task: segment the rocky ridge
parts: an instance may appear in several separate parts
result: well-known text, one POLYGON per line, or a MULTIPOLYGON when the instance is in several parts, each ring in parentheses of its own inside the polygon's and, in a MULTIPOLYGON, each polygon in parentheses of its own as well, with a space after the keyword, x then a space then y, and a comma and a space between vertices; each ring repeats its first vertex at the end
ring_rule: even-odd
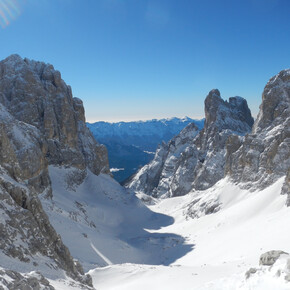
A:
POLYGON ((105 147, 97 143, 88 129, 85 124, 84 108, 81 100, 77 98, 73 98, 71 87, 66 85, 62 79, 59 71, 54 70, 53 66, 40 62, 21 58, 19 55, 13 55, 0 62, 0 101, 16 119, 37 128, 45 141, 44 152, 46 158, 49 164, 73 166, 82 169, 89 168, 94 174, 105 173, 109 173, 109 169, 105 147))
POLYGON ((192 123, 182 130, 180 134, 175 137, 167 144, 163 142, 158 148, 154 157, 153 161, 143 167, 133 178, 130 182, 132 188, 137 191, 143 191, 147 194, 153 192, 153 196, 155 197, 163 195, 168 195, 171 189, 170 186, 175 173, 177 169, 177 165, 182 157, 181 155, 191 140, 193 140, 199 131, 195 125, 196 124, 192 123), (150 174, 146 173, 150 170, 150 174), (138 180, 138 182, 134 181, 138 180))
POLYGON ((187 194, 191 189, 202 190, 207 189, 213 185, 219 180, 224 177, 224 171, 226 151, 226 142, 229 136, 234 134, 239 138, 249 132, 254 122, 247 104, 246 100, 240 97, 234 97, 225 102, 221 97, 219 91, 215 89, 211 91, 206 98, 205 103, 205 127, 198 133, 196 126, 190 124, 176 137, 171 140, 168 145, 164 144, 157 151, 153 161, 139 171, 132 179, 127 186, 132 189, 138 191, 157 197, 169 197, 187 194))
MULTIPOLYGON (((225 176, 229 176, 232 181, 249 190, 263 189, 276 181, 281 177, 286 176, 281 192, 288 195, 287 205, 290 206, 290 111, 289 107, 290 101, 290 70, 284 70, 269 80, 264 90, 259 113, 255 123, 245 100, 240 97, 230 98, 228 102, 222 100, 218 90, 212 90, 206 98, 205 103, 205 128, 195 137, 190 139, 184 148, 179 147, 177 162, 173 162, 171 171, 159 176, 160 168, 170 160, 172 154, 168 154, 170 145, 164 145, 156 153, 154 160, 139 171, 127 185, 130 188, 157 197, 161 196, 167 197, 185 194, 192 190, 204 190, 210 187, 225 176), (165 190, 160 189, 165 184, 169 184, 166 189, 170 194, 165 194, 165 190), (150 186, 144 184, 148 181, 152 182, 150 186), (167 161, 163 160, 168 157, 167 161)), ((215 200, 211 211, 208 207, 206 211, 210 213, 219 207, 215 200)), ((192 206, 201 206, 198 200, 192 206)), ((177 137, 183 138, 183 131, 177 137)))
MULTIPOLYGON (((239 140, 233 136, 229 139, 227 144, 228 152, 227 157, 226 172, 234 182, 239 183, 244 187, 251 189, 264 188, 273 183, 279 178, 286 175, 285 182, 281 192, 284 194, 290 194, 289 178, 290 164, 290 70, 284 70, 269 80, 262 94, 262 102, 258 116, 254 124, 252 132, 246 136, 244 140, 239 140)), ((288 206, 290 204, 288 197, 288 206)))
POLYGON ((29 290, 40 289, 48 290, 52 290, 56 289, 52 286, 51 286, 48 280, 44 278, 42 274, 38 272, 34 272, 29 275, 23 275, 15 271, 3 269, 0 268, 0 289, 6 289, 29 290))
POLYGON ((39 268, 49 277, 59 277, 63 271, 72 278, 90 287, 92 283, 90 276, 85 276, 81 265, 72 258, 68 249, 63 243, 61 238, 51 225, 39 199, 39 193, 49 199, 53 196, 48 168, 49 165, 76 168, 78 174, 69 182, 78 184, 82 182, 88 169, 95 174, 104 173, 109 173, 109 165, 105 146, 97 143, 85 124, 84 110, 81 100, 72 97, 71 88, 64 83, 59 72, 55 70, 51 65, 22 58, 17 55, 13 55, 0 62, 0 198, 0 205, 1 219, 0 226, 1 238, 0 247, 1 265, 15 271, 32 271, 39 268))

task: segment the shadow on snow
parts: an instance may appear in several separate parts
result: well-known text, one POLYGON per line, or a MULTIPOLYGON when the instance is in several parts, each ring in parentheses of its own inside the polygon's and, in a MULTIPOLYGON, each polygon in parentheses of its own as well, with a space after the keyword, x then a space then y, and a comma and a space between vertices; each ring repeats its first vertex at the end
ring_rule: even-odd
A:
MULTIPOLYGON (((133 217, 126 217, 126 223, 121 223, 122 233, 118 234, 118 238, 133 247, 143 252, 144 254, 141 262, 137 256, 135 263, 139 263, 155 265, 169 265, 185 255, 194 249, 194 244, 187 244, 185 238, 179 235, 172 233, 161 233, 151 232, 151 230, 158 230, 173 224, 174 222, 174 218, 167 215, 154 212, 143 205, 133 217)), ((124 264, 129 261, 132 262, 132 257, 128 257, 128 261, 123 261, 124 264)), ((133 213, 127 213, 130 215, 133 213)))

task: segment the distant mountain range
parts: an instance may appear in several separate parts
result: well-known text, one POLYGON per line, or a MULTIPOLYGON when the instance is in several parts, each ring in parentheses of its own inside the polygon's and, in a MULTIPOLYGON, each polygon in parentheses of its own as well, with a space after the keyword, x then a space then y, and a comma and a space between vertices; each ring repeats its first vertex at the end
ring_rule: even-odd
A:
POLYGON ((172 117, 174 118, 162 119, 156 119, 144 121, 124 122, 113 123, 105 122, 87 123, 88 128, 89 128, 98 142, 103 144, 108 148, 109 161, 112 173, 117 181, 121 182, 125 180, 130 176, 135 173, 138 169, 152 160, 155 152, 159 144, 163 142, 167 142, 176 135, 189 124, 194 123, 200 131, 204 125, 204 119, 199 120, 195 120, 188 117, 180 118, 172 117))

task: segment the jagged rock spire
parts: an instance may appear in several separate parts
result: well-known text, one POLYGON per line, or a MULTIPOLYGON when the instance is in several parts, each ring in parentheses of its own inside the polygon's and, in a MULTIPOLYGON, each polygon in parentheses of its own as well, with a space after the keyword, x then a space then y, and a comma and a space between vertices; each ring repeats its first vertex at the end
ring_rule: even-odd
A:
POLYGON ((232 146, 233 142, 238 143, 232 138, 227 145, 232 148, 228 153, 226 171, 235 182, 240 182, 241 185, 251 189, 264 188, 274 182, 279 178, 288 174, 281 193, 288 193, 289 185, 290 151, 290 69, 282 71, 270 79, 265 88, 262 95, 262 102, 258 116, 253 127, 252 134, 247 135, 244 141, 238 146, 232 146))
POLYGON ((178 135, 169 142, 167 146, 163 146, 157 150, 154 160, 140 170, 128 185, 130 188, 156 196, 170 196, 183 195, 194 189, 204 190, 212 186, 219 180, 224 177, 226 142, 229 136, 233 134, 243 135, 251 131, 253 120, 245 99, 238 97, 232 97, 229 101, 225 101, 221 98, 219 90, 215 89, 210 91, 205 100, 205 115, 206 119, 204 129, 197 134, 197 129, 189 125, 178 135), (177 143, 176 140, 182 140, 177 143))

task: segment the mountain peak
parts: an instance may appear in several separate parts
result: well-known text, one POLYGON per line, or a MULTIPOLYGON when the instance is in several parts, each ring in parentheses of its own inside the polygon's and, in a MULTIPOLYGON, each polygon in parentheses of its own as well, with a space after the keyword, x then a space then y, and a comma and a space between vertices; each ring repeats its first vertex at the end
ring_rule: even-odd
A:
POLYGON ((262 97, 262 102, 258 116, 253 129, 254 133, 260 132, 269 126, 273 126, 277 125, 281 123, 289 117, 290 111, 290 69, 285 69, 270 79, 266 85, 263 92, 262 97))
POLYGON ((233 134, 244 135, 250 131, 253 123, 253 119, 247 104, 246 100, 240 97, 233 97, 226 101, 221 98, 219 90, 215 89, 210 91, 205 100, 205 114, 206 118, 204 128, 199 132, 197 127, 191 123, 169 142, 167 146, 163 146, 157 150, 153 161, 142 168, 128 184, 128 187, 159 197, 161 196, 165 197, 182 195, 187 194, 191 189, 203 190, 208 188, 224 177, 224 172, 226 144, 228 137, 233 134))
POLYGON ((81 183, 88 174, 110 173, 105 147, 97 143, 85 125, 84 110, 81 101, 72 97, 71 89, 61 78, 60 73, 54 70, 53 66, 44 63, 26 59, 22 59, 19 55, 12 55, 0 62, 0 137, 1 141, 0 160, 1 222, 1 237, 3 241, 0 252, 2 267, 7 265, 15 270, 20 269, 18 263, 26 264, 25 268, 30 270, 37 266, 44 271, 57 271, 64 270, 70 277, 88 285, 92 286, 90 278, 86 277, 80 264, 72 258, 68 249, 63 243, 61 238, 50 223, 49 219, 43 209, 39 196, 50 201, 53 197, 53 188, 49 168, 53 166, 69 168, 71 174, 66 184, 71 188, 81 183), (10 258, 14 260, 16 265, 12 265, 10 258))
POLYGON ((252 133, 246 136, 240 147, 235 144, 237 140, 233 139, 228 143, 228 147, 236 148, 228 156, 228 162, 227 171, 231 176, 235 182, 243 182, 245 186, 253 189, 266 187, 274 182, 279 178, 288 174, 288 178, 285 179, 284 194, 289 187, 289 175, 290 159, 290 130, 290 69, 282 71, 270 79, 266 85, 262 95, 262 102, 260 106, 260 111, 253 127, 252 133))
POLYGON ((4 59, 3 62, 10 62, 23 61, 22 57, 20 55, 16 54, 11 54, 11 55, 4 59))
POLYGON ((18 120, 36 127, 44 136, 47 141, 47 155, 50 164, 65 164, 72 165, 83 170, 88 166, 92 172, 98 174, 101 172, 109 173, 109 167, 105 157, 106 153, 104 147, 97 144, 93 137, 85 125, 84 109, 82 103, 79 99, 73 98, 71 88, 62 80, 60 72, 54 69, 52 65, 33 60, 23 59, 18 55, 12 55, 0 62, 0 102, 7 108, 9 108, 9 113, 18 120))
POLYGON ((216 89, 210 91, 205 100, 205 115, 206 119, 205 124, 205 128, 208 128, 213 125, 217 127, 219 130, 226 129, 230 129, 234 131, 243 133, 246 131, 250 131, 254 121, 251 115, 251 111, 248 107, 247 102, 244 98, 238 96, 229 98, 229 101, 225 101, 221 98, 220 91, 216 89))

